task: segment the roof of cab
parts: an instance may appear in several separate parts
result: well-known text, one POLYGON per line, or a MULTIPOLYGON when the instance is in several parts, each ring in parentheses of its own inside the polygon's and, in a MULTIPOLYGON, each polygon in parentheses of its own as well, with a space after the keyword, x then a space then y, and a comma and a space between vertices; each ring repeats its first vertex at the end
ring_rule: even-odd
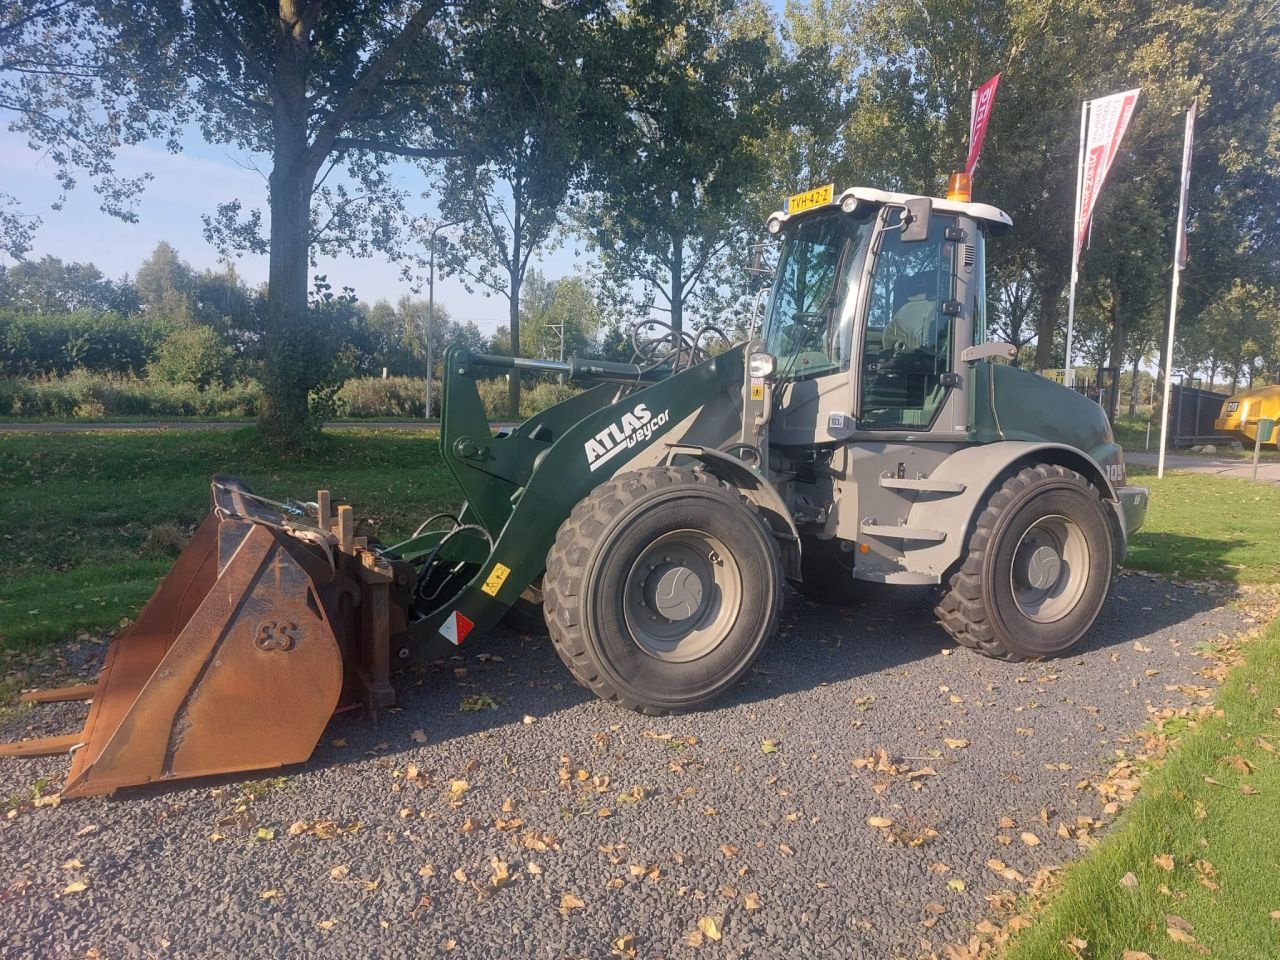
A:
MULTIPOLYGON (((805 216, 811 213, 833 207, 839 208, 846 198, 854 198, 859 205, 901 205, 910 200, 920 198, 916 195, 894 193, 873 188, 855 187, 846 190, 834 198, 831 203, 792 215, 780 210, 770 215, 769 220, 777 219, 784 224, 793 216, 805 216)), ((989 204, 956 201, 930 197, 934 211, 956 213, 987 223, 999 233, 1012 227, 1012 219, 1003 211, 989 204)))

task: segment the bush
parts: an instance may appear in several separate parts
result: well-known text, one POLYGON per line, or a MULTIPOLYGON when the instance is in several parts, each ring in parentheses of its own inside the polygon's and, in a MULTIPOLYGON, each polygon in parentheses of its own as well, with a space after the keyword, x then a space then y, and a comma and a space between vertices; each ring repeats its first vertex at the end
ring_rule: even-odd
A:
POLYGON ((169 384, 126 377, 75 371, 66 377, 37 380, 0 380, 0 417, 95 418, 107 416, 162 417, 251 417, 256 415, 260 387, 251 381, 226 387, 201 390, 190 384, 169 384))
MULTIPOLYGON (((519 420, 527 419, 581 392, 581 388, 552 381, 540 381, 531 386, 525 385, 521 392, 519 420)), ((504 377, 477 381, 477 386, 487 415, 492 419, 513 419, 509 411, 509 385, 504 377)))
MULTIPOLYGON (((348 379, 336 394, 337 409, 340 416, 354 418, 423 417, 425 413, 425 379, 399 376, 382 379, 370 377, 348 379)), ((435 408, 438 415, 440 393, 438 383, 433 394, 435 408)))
POLYGON ((180 327, 166 337, 157 350, 155 358, 148 366, 149 377, 171 384, 188 384, 203 389, 214 385, 223 386, 229 381, 232 363, 232 352, 218 332, 207 326, 180 327))
POLYGON ((124 374, 141 372, 163 339, 165 331, 162 325, 143 317, 85 311, 56 315, 28 315, 0 309, 0 376, 63 376, 76 369, 124 374))

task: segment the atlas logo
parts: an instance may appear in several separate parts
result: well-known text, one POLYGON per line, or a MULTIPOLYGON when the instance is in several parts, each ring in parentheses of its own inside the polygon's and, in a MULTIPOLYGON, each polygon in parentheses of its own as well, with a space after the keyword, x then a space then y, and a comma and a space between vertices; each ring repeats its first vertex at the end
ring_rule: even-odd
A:
POLYGON ((646 442, 669 421, 669 409, 654 416, 643 402, 635 406, 631 412, 623 414, 620 420, 607 426, 584 444, 589 470, 594 471, 622 451, 646 442))

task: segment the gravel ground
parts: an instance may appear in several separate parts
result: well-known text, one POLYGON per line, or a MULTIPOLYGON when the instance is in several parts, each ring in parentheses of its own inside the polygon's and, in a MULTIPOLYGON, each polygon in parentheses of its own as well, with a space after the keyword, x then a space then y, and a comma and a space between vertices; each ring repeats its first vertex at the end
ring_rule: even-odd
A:
MULTIPOLYGON (((1237 629, 1240 615, 1207 595, 1140 576, 1126 576, 1085 646, 1067 660, 1008 665, 949 648, 920 592, 888 590, 854 611, 822 610, 794 597, 779 634, 755 671, 728 702, 696 715, 656 720, 618 711, 574 687, 546 642, 504 635, 474 644, 465 660, 399 679, 402 708, 373 723, 354 713, 335 718, 309 765, 245 790, 239 781, 137 789, 0 819, 0 954, 6 957, 328 957, 605 958, 633 948, 640 957, 910 957, 967 936, 991 893, 1012 886, 984 864, 995 856, 1026 876, 1080 854, 1076 842, 1056 837, 1057 822, 1101 814, 1098 795, 1075 784, 1103 772, 1152 705, 1184 705, 1178 684, 1203 685, 1196 645, 1237 629), (715 918, 722 941, 687 942, 702 917, 715 918), (854 765, 883 747, 896 773, 854 765), (499 708, 462 712, 463 697, 493 697, 499 708), (512 879, 494 884, 497 857, 512 879), (892 819, 889 829, 867 825, 869 815, 892 819), (1023 830, 1044 842, 1026 846, 1023 830), (297 821, 312 828, 290 837, 297 821)), ((23 711, 0 732, 4 737, 74 731, 86 708, 69 703, 23 711)), ((0 763, 0 798, 26 791, 39 777, 62 777, 66 760, 51 758, 0 763)))

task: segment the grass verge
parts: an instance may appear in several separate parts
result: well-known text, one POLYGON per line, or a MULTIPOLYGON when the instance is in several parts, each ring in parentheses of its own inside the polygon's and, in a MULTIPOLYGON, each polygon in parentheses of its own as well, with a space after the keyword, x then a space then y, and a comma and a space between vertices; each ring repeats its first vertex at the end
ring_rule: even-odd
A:
POLYGON ((1230 674, 1217 699, 1218 713, 1190 730, 1162 767, 1149 774, 1137 799, 1095 852, 1066 870, 1059 890, 1031 926, 1013 938, 1007 960, 1067 960, 1077 957, 1178 960, 1210 956, 1232 960, 1271 960, 1280 955, 1280 774, 1280 624, 1277 620, 1262 638, 1248 647, 1244 662, 1230 674))
POLYGON ((460 495, 439 456, 435 435, 390 431, 353 430, 325 435, 319 450, 305 461, 281 461, 252 430, 79 434, 9 434, 0 436, 0 650, 28 650, 84 632, 97 632, 137 613, 208 509, 210 479, 216 472, 242 476, 255 491, 274 499, 312 499, 318 488, 331 489, 336 501, 352 502, 364 532, 390 542, 410 533, 424 516, 456 504, 460 495))

